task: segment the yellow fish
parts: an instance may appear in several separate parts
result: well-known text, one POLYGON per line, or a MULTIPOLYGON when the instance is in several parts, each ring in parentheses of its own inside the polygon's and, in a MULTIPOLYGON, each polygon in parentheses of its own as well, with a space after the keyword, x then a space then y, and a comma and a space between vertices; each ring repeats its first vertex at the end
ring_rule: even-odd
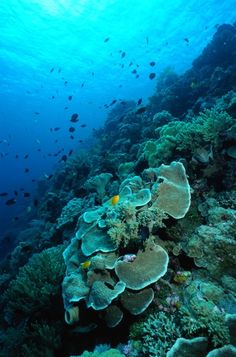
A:
POLYGON ((86 269, 90 267, 91 263, 92 262, 88 260, 86 261, 82 263, 81 262, 81 267, 82 269, 86 269))
POLYGON ((120 197, 119 195, 116 195, 111 198, 111 203, 112 205, 116 205, 119 201, 120 197))

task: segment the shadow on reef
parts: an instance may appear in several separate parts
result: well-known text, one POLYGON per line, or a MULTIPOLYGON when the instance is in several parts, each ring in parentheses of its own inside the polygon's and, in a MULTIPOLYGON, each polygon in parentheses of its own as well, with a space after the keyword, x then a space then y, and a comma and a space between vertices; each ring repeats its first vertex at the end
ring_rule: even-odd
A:
POLYGON ((159 76, 155 93, 141 110, 132 100, 119 103, 111 110, 103 127, 95 132, 96 142, 89 150, 71 156, 50 179, 41 182, 38 189, 40 197, 37 214, 17 237, 14 248, 1 263, 0 300, 2 312, 0 320, 0 356, 84 356, 195 356, 235 356, 236 285, 235 266, 236 193, 235 189, 236 155, 236 25, 222 25, 199 57, 193 63, 192 68, 179 77, 169 67, 159 76))

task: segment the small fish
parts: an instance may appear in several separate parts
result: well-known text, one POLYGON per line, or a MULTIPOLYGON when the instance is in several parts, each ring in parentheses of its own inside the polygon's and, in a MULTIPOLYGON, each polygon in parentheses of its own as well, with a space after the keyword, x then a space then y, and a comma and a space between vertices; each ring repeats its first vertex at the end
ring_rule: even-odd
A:
POLYGON ((27 159, 29 156, 29 154, 26 154, 24 157, 24 159, 27 159))
POLYGON ((73 150, 71 149, 68 154, 68 156, 71 156, 73 152, 73 150))
POLYGON ((78 115, 79 114, 75 113, 73 114, 72 115, 70 121, 74 123, 78 122, 79 118, 78 120, 78 115))
POLYGON ((146 107, 142 107, 138 109, 135 113, 136 114, 141 114, 145 112, 146 111, 146 107))
POLYGON ((27 173, 30 171, 29 168, 25 168, 24 172, 27 173))
POLYGON ((18 159, 19 157, 18 153, 17 155, 16 153, 15 158, 18 159))
POLYGON ((79 125, 82 127, 80 128, 84 128, 88 125, 84 124, 79 125))
POLYGON ((109 41, 111 39, 108 37, 104 39, 104 41, 105 43, 109 41))
POLYGON ((67 155, 63 155, 60 160, 60 163, 62 161, 66 162, 67 160, 67 155))
POLYGON ((23 196, 26 198, 30 197, 30 193, 28 192, 24 192, 23 196))
POLYGON ((84 269, 88 269, 90 267, 91 263, 92 262, 88 260, 82 263, 81 264, 81 268, 84 269))
POLYGON ((38 203, 39 203, 37 198, 36 197, 33 201, 33 203, 34 207, 38 207, 38 203))
POLYGON ((12 219, 12 222, 15 222, 19 220, 19 218, 20 217, 16 216, 12 219))
POLYGON ((81 85, 81 88, 83 88, 85 84, 85 83, 84 81, 81 85))
POLYGON ((142 102, 142 98, 140 98, 137 103, 139 106, 142 102))
POLYGON ((192 81, 190 85, 191 89, 195 89, 198 88, 198 84, 197 81, 192 81))
POLYGON ((118 195, 114 195, 111 199, 111 203, 112 205, 116 205, 119 201, 120 200, 120 196, 118 195))
POLYGON ((129 67, 133 65, 133 64, 132 60, 129 64, 129 67))
POLYGON ((115 98, 110 104, 110 106, 114 105, 117 101, 115 98))
POLYGON ((155 73, 151 73, 150 72, 149 77, 151 80, 155 78, 156 74, 155 73))
POLYGON ((8 195, 8 193, 6 192, 1 192, 0 195, 0 197, 4 197, 8 195))
POLYGON ((67 105, 65 108, 64 106, 64 110, 67 110, 68 109, 67 105))
POLYGON ((82 143, 83 143, 83 139, 82 141, 81 139, 77 142, 82 143))
POLYGON ((146 42, 148 46, 149 43, 149 39, 150 38, 146 37, 146 42))
POLYGON ((16 203, 16 199, 14 198, 8 200, 4 203, 8 206, 11 206, 15 204, 16 203))
POLYGON ((69 130, 69 132, 73 133, 73 131, 74 133, 76 129, 74 127, 70 127, 69 130))
POLYGON ((58 71, 59 74, 61 72, 61 68, 59 68, 58 71))
POLYGON ((137 70, 135 69, 133 70, 131 70, 133 71, 130 73, 135 74, 137 73, 137 70))
POLYGON ((56 127, 53 129, 55 132, 60 130, 62 128, 58 127, 56 127))
POLYGON ((72 95, 69 95, 68 98, 69 101, 73 100, 72 99, 72 95))
POLYGON ((189 39, 188 38, 184 38, 184 41, 188 43, 189 43, 189 39))
POLYGON ((18 196, 18 191, 14 190, 15 197, 16 196, 18 196))
POLYGON ((51 68, 50 72, 51 74, 54 70, 54 68, 51 68))
POLYGON ((69 81, 64 81, 64 85, 67 86, 68 82, 69 81))
POLYGON ((153 61, 152 61, 148 64, 153 67, 153 65, 154 67, 156 63, 153 61))
POLYGON ((70 135, 70 139, 73 140, 74 140, 74 136, 72 135, 70 135))
POLYGON ((53 94, 51 98, 54 99, 55 99, 55 96, 53 94))
POLYGON ((40 113, 36 111, 37 112, 34 112, 35 115, 39 115, 40 113))
POLYGON ((123 52, 122 51, 121 58, 124 58, 126 54, 127 53, 123 52))

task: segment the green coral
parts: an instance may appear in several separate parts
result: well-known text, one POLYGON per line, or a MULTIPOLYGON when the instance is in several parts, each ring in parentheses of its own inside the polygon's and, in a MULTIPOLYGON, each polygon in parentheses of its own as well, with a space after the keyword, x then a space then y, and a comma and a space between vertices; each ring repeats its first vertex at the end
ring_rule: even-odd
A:
POLYGON ((151 167, 158 165, 162 162, 165 162, 171 158, 176 157, 176 153, 189 153, 194 154, 196 150, 211 145, 213 149, 217 150, 221 148, 223 142, 222 139, 222 134, 233 126, 235 120, 226 112, 217 110, 217 108, 211 108, 213 109, 208 109, 201 113, 190 121, 174 121, 159 127, 155 130, 158 140, 148 141, 141 145, 138 156, 146 159, 151 167))
POLYGON ((43 309, 47 310, 52 303, 54 297, 60 294, 60 287, 65 271, 65 266, 62 254, 66 246, 62 245, 61 246, 50 248, 32 256, 32 257, 26 265, 20 269, 16 278, 10 282, 9 286, 3 295, 2 299, 6 306, 6 311, 20 313, 29 316, 43 309))
POLYGON ((225 318, 223 314, 219 311, 215 311, 207 307, 206 303, 204 308, 195 306, 193 315, 185 307, 181 307, 180 312, 182 316, 181 321, 181 325, 183 330, 188 337, 198 336, 203 334, 209 337, 210 340, 214 346, 222 346, 230 342, 229 330, 225 323, 225 318))
POLYGON ((179 327, 176 322, 174 315, 168 315, 163 312, 159 312, 150 315, 148 319, 143 323, 143 335, 142 340, 143 352, 145 356, 155 356, 162 357, 166 356, 166 352, 171 348, 177 338, 181 337, 181 331, 179 327))

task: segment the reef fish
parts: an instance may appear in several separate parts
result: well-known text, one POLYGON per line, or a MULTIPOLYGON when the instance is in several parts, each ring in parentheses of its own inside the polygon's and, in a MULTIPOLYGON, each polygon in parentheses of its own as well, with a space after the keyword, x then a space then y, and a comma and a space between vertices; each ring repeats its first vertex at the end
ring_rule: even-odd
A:
POLYGON ((112 205, 116 205, 119 201, 120 200, 120 196, 118 195, 114 195, 111 199, 111 203, 112 205))
POLYGON ((91 263, 92 262, 88 260, 82 263, 81 264, 81 268, 84 269, 88 269, 90 267, 91 263))

